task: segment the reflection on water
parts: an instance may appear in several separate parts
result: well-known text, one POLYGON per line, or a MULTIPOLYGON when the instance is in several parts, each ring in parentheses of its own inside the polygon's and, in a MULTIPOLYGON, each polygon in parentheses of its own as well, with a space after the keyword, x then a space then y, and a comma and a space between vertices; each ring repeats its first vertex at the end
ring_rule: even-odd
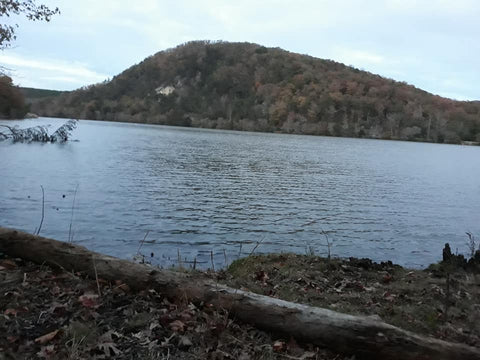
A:
MULTIPOLYGON (((237 258, 242 243, 242 253, 248 254, 258 241, 262 241, 256 252, 304 252, 310 247, 320 254, 326 254, 326 242, 322 232, 326 231, 333 242, 332 254, 342 256, 372 257, 377 260, 391 259, 405 265, 420 266, 439 260, 444 242, 449 242, 461 252, 467 251, 465 231, 480 234, 480 148, 474 147, 370 140, 204 130, 88 121, 80 121, 72 137, 80 141, 63 144, 20 144, 0 143, 0 225, 32 231, 39 225, 41 209, 41 184, 46 190, 46 215, 41 234, 61 240, 68 239, 74 189, 79 184, 74 211, 74 241, 97 251, 126 258, 133 256, 146 232, 150 230, 141 252, 154 255, 153 261, 165 265, 178 261, 178 253, 185 258, 209 265, 211 250, 218 267, 225 264, 224 248, 229 262, 237 258)), ((23 126, 41 123, 57 124, 64 120, 44 118, 19 122, 23 126)))

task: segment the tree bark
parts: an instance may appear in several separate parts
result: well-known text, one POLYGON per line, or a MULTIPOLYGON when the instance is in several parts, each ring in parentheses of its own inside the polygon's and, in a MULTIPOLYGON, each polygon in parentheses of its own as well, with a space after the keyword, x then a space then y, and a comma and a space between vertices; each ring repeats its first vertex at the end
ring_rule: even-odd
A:
POLYGON ((192 302, 203 302, 229 311, 231 316, 265 330, 293 337, 300 341, 312 343, 344 354, 354 354, 358 357, 370 359, 463 359, 480 359, 480 349, 417 335, 369 317, 343 314, 326 309, 293 303, 232 288, 218 284, 197 274, 188 274, 154 268, 90 251, 83 247, 42 237, 11 229, 0 227, 0 251, 13 257, 18 257, 35 262, 83 273, 95 279, 94 261, 98 276, 107 280, 121 280, 134 289, 153 288, 171 298, 186 298, 192 302))

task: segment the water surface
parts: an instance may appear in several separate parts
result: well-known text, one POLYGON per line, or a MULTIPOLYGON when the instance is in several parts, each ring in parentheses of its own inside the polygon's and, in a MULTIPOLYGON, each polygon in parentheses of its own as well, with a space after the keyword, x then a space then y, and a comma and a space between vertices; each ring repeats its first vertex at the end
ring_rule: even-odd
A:
MULTIPOLYGON (((75 242, 97 251, 125 258, 133 257, 146 232, 150 231, 141 249, 142 254, 154 254, 152 262, 167 266, 178 261, 178 257, 210 266, 212 250, 216 266, 223 266, 240 256, 247 254, 261 241, 255 252, 289 252, 327 254, 325 232, 331 243, 331 255, 369 257, 378 260, 392 260, 403 265, 420 267, 440 259, 443 243, 448 242, 461 253, 467 252, 466 230, 480 235, 480 147, 323 137, 239 132, 87 121, 82 120, 73 134, 74 141, 63 144, 16 143, 0 142, 0 225, 33 232, 39 225, 41 214, 41 184, 45 189, 45 218, 40 235, 67 241, 71 222, 75 242), (73 194, 78 184, 78 189, 72 219, 73 194)), ((53 129, 65 120, 41 118, 7 123, 25 126, 51 123, 53 129)))

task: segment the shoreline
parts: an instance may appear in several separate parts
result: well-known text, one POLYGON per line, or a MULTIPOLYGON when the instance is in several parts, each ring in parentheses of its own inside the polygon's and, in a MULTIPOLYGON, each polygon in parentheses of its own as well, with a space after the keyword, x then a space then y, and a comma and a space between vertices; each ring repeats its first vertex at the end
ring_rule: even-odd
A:
MULTIPOLYGON (((84 119, 78 118, 68 118, 51 116, 39 115, 36 114, 38 118, 65 119, 75 119, 79 121, 89 121, 102 122, 126 124, 144 125, 153 126, 163 126, 173 128, 190 129, 227 131, 245 133, 250 133, 283 135, 304 136, 351 139, 388 141, 414 143, 445 145, 476 146, 480 146, 480 142, 463 140, 459 142, 440 142, 428 141, 425 139, 408 139, 392 138, 370 137, 361 137, 339 136, 323 134, 293 133, 278 131, 245 130, 239 129, 218 128, 187 126, 163 124, 159 123, 149 122, 123 121, 117 120, 84 119)), ((25 118, 23 119, 4 119, 7 120, 24 120, 29 118, 25 118)))
MULTIPOLYGON (((282 359, 289 357, 304 359, 350 359, 351 354, 341 354, 302 341, 260 330, 230 318, 228 310, 211 308, 208 303, 198 304, 188 301, 174 301, 152 289, 134 290, 122 282, 90 277, 80 272, 70 272, 32 263, 18 258, 6 257, 4 253, 0 258, 0 291, 6 295, 0 302, 0 311, 3 315, 0 327, 8 336, 0 340, 0 349, 11 358, 36 356, 50 359, 95 357, 124 359, 135 358, 159 359, 168 356, 177 359, 212 358, 267 359, 282 359)), ((331 259, 310 255, 282 254, 250 255, 235 261, 226 270, 201 272, 177 268, 178 273, 208 278, 217 283, 270 297, 323 308, 346 314, 367 316, 375 321, 380 320, 418 334, 474 347, 480 350, 479 304, 475 300, 480 298, 480 273, 469 273, 462 269, 446 268, 439 263, 422 270, 407 269, 389 262, 376 263, 368 259, 331 259)))

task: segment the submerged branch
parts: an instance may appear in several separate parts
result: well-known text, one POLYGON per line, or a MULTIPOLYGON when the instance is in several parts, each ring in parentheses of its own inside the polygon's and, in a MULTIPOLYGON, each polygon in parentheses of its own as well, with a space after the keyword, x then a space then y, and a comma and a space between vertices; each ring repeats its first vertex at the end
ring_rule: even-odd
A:
POLYGON ((8 132, 0 133, 0 141, 10 139, 14 142, 66 142, 77 125, 77 120, 70 119, 49 136, 48 129, 49 125, 40 125, 23 129, 21 129, 16 126, 0 125, 8 130, 8 132))
POLYGON ((57 141, 62 142, 66 142, 72 131, 76 128, 77 124, 77 120, 70 119, 72 120, 69 120, 55 131, 50 137, 51 138, 51 142, 55 142, 57 141))

